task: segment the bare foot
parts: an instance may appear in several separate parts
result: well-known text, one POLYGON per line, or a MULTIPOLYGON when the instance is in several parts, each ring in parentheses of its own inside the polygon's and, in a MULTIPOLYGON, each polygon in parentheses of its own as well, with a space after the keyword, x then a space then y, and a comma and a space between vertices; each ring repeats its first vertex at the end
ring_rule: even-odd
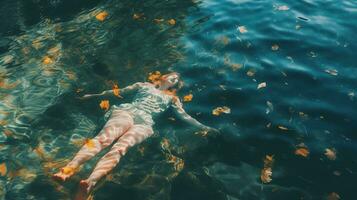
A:
POLYGON ((71 167, 64 167, 62 168, 61 168, 59 172, 53 175, 53 177, 55 180, 64 181, 70 177, 75 173, 75 168, 71 167))
POLYGON ((79 185, 79 189, 76 195, 75 200, 87 200, 90 195, 89 195, 92 189, 95 184, 96 183, 91 182, 87 180, 81 180, 79 185))

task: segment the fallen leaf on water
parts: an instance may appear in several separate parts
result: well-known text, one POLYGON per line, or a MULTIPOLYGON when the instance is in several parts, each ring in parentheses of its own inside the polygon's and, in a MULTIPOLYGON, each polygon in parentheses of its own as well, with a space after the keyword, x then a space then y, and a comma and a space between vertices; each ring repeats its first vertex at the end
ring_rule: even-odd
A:
POLYGON ((1 163, 0 166, 0 174, 1 176, 5 176, 7 173, 7 168, 6 163, 1 163))
POLYGON ((336 151, 337 150, 333 149, 326 148, 325 151, 324 155, 329 159, 331 160, 335 160, 336 158, 336 151))
POLYGON ((257 70, 251 69, 249 70, 248 70, 246 74, 247 74, 247 76, 251 77, 255 75, 256 71, 257 70))
POLYGON ((48 64, 54 63, 53 62, 53 61, 49 56, 45 56, 42 61, 42 63, 47 65, 48 64))
POLYGON ((5 129, 4 128, 3 133, 4 135, 8 137, 10 137, 14 134, 13 133, 11 130, 5 129))
POLYGON ((171 19, 166 22, 170 25, 175 25, 176 23, 175 19, 171 19))
POLYGON ((164 20, 165 19, 160 18, 158 19, 154 19, 153 21, 158 24, 162 23, 164 20))
POLYGON ((283 126, 279 126, 277 127, 281 130, 287 131, 289 129, 283 126))
POLYGON ((103 21, 107 18, 109 14, 105 11, 103 11, 101 12, 95 16, 98 21, 103 21))
POLYGON ((261 82, 263 83, 258 84, 257 89, 265 88, 267 86, 266 82, 261 82))
POLYGON ((112 90, 113 88, 113 94, 118 97, 122 97, 120 95, 120 91, 118 85, 116 84, 114 84, 112 90))
POLYGON ((260 177, 262 182, 264 183, 268 183, 272 181, 272 177, 271 179, 272 173, 272 169, 270 168, 263 168, 261 172, 261 176, 260 177))
POLYGON ((277 9, 280 11, 286 11, 290 9, 288 6, 284 5, 280 6, 279 5, 277 9))
POLYGON ((262 182, 264 183, 268 183, 272 181, 272 177, 271 179, 272 173, 272 169, 274 162, 274 155, 266 155, 264 159, 264 166, 262 170, 261 171, 261 175, 260 177, 262 182))
POLYGON ((188 102, 192 101, 193 95, 191 94, 189 94, 185 96, 184 95, 183 100, 184 102, 188 102))
POLYGON ((301 156, 303 157, 307 157, 309 154, 310 153, 307 147, 308 146, 303 145, 305 144, 302 144, 298 145, 298 147, 295 151, 295 155, 301 156))
POLYGON ((266 155, 264 159, 264 167, 272 167, 274 163, 275 159, 274 161, 274 155, 266 155))
POLYGON ((144 14, 143 13, 139 14, 134 13, 133 15, 133 19, 136 20, 140 19, 144 14))
POLYGON ((93 140, 91 139, 86 139, 84 143, 86 147, 90 148, 92 148, 90 149, 95 148, 95 144, 93 140))
POLYGON ((277 44, 273 44, 275 45, 272 45, 271 49, 274 51, 275 51, 279 50, 279 46, 277 44))
POLYGON ((340 195, 334 192, 331 193, 327 196, 327 200, 339 200, 342 198, 339 196, 340 195))
POLYGON ((244 33, 243 34, 248 32, 247 28, 244 26, 238 26, 238 29, 240 33, 244 33))
POLYGON ((215 108, 212 112, 212 114, 218 116, 223 113, 227 114, 231 113, 231 109, 229 107, 225 106, 221 107, 219 107, 215 108))
POLYGON ((338 75, 338 71, 335 69, 326 69, 325 72, 331 75, 336 76, 338 75))
POLYGON ((70 167, 66 167, 68 166, 64 167, 61 169, 61 172, 67 175, 72 174, 74 173, 75 169, 76 168, 70 167))
POLYGON ((108 110, 110 106, 109 100, 102 100, 99 105, 101 109, 106 110, 108 110))

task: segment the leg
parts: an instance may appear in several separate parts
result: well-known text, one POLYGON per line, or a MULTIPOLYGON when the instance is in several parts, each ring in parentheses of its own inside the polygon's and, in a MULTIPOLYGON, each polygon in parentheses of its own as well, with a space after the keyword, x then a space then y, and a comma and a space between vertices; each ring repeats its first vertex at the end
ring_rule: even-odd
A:
POLYGON ((138 144, 153 134, 153 131, 151 127, 146 125, 135 125, 127 131, 113 146, 111 150, 104 156, 100 160, 97 164, 95 168, 89 178, 80 182, 82 192, 89 193, 93 187, 101 178, 109 173, 118 163, 121 157, 124 156, 128 149, 136 144, 138 144))
POLYGON ((124 133, 133 126, 133 120, 131 116, 128 112, 119 110, 114 110, 110 118, 105 125, 98 135, 94 138, 86 142, 86 143, 69 163, 57 173, 54 176, 54 178, 59 179, 63 181, 68 178, 74 174, 76 169, 82 164, 94 156, 98 153, 103 149, 110 145, 113 141, 117 139, 124 133))

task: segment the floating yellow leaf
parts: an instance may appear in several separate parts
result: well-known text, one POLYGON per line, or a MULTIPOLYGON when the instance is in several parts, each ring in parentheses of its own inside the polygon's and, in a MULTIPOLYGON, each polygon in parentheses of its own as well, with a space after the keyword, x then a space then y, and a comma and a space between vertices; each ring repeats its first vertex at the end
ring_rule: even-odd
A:
POLYGON ((86 147, 89 148, 95 148, 95 144, 93 140, 91 139, 86 139, 85 142, 84 141, 86 147))
POLYGON ((301 147, 295 150, 295 154, 299 156, 306 157, 308 156, 310 152, 309 151, 307 148, 308 147, 301 147))
POLYGON ((120 97, 120 92, 119 88, 117 84, 114 84, 113 87, 113 94, 118 97, 120 97))
POLYGON ((1 163, 0 166, 0 174, 1 176, 5 176, 7 173, 7 168, 6 163, 1 163))
POLYGON ((261 82, 263 83, 258 84, 257 89, 265 88, 267 86, 266 82, 261 82))
POLYGON ((244 26, 238 26, 238 29, 240 33, 244 33, 243 34, 248 32, 247 28, 244 26))
POLYGON ((236 71, 242 68, 244 66, 242 64, 238 63, 231 63, 230 66, 234 72, 235 71, 236 71))
POLYGON ((166 22, 170 25, 175 25, 176 23, 175 19, 171 19, 166 22))
POLYGON ((212 112, 212 114, 218 116, 223 113, 227 114, 231 113, 231 109, 229 107, 225 106, 221 107, 219 107, 215 108, 212 112))
POLYGON ((63 167, 61 170, 62 173, 68 175, 70 175, 74 173, 75 169, 76 168, 65 166, 67 167, 63 167))
POLYGON ((336 151, 337 150, 333 149, 326 148, 325 151, 324 155, 329 159, 331 160, 335 160, 336 158, 336 151))
POLYGON ((272 45, 271 49, 274 51, 275 51, 279 50, 279 46, 277 44, 273 44, 275 45, 272 45))
POLYGON ((13 132, 11 130, 5 129, 4 128, 3 133, 4 135, 8 137, 9 137, 13 135, 13 132))
POLYGON ((49 56, 45 56, 42 61, 42 63, 47 65, 48 64, 54 63, 53 62, 53 61, 49 56))
POLYGON ((95 16, 98 21, 103 21, 107 18, 109 14, 105 11, 103 11, 101 12, 95 16))
POLYGON ((110 106, 109 100, 102 100, 99 105, 101 109, 106 110, 108 110, 110 106))
POLYGON ((183 100, 184 102, 188 102, 192 101, 193 95, 191 94, 189 94, 185 96, 184 95, 183 100))

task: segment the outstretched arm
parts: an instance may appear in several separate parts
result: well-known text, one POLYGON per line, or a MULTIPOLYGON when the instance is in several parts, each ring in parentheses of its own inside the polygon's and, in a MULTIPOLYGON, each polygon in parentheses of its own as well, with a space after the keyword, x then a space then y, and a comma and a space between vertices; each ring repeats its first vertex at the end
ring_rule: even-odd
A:
MULTIPOLYGON (((128 86, 124 88, 119 90, 120 92, 120 94, 125 94, 125 93, 139 89, 144 83, 141 83, 139 82, 128 86)), ((84 99, 93 98, 91 97, 105 96, 109 96, 114 95, 114 90, 106 90, 101 93, 97 94, 87 94, 82 97, 84 99)), ((119 97, 121 97, 120 95, 119 97)))
POLYGON ((213 128, 209 127, 205 125, 204 125, 192 117, 188 114, 186 112, 183 108, 183 106, 181 102, 178 97, 174 97, 172 106, 176 112, 178 116, 179 117, 183 120, 199 128, 206 130, 206 131, 211 130, 216 130, 213 128))

